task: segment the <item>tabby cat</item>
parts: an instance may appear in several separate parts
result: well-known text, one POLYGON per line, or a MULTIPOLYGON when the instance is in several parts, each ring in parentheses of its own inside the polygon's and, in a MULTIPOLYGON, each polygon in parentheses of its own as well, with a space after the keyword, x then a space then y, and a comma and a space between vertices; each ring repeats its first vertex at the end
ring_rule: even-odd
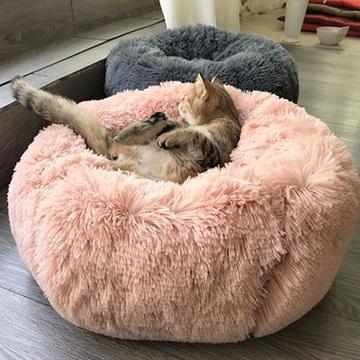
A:
POLYGON ((178 108, 186 123, 187 127, 181 127, 162 113, 155 113, 147 121, 141 122, 124 130, 112 138, 106 133, 106 129, 93 117, 70 100, 33 87, 28 84, 20 77, 14 78, 11 84, 14 97, 23 105, 29 108, 49 122, 66 125, 83 137, 87 144, 93 151, 110 159, 110 166, 114 169, 133 172, 144 177, 182 183, 188 178, 213 167, 222 166, 229 160, 230 153, 237 144, 239 140, 241 128, 233 101, 225 89, 220 79, 215 77, 211 82, 199 74, 186 95, 180 103, 178 108))

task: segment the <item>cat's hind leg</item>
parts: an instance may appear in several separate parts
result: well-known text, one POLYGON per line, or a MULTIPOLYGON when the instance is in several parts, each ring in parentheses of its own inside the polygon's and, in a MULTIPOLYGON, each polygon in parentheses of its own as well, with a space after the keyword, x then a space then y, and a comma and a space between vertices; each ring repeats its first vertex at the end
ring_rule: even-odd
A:
POLYGON ((90 149, 92 149, 95 153, 109 157, 108 149, 109 141, 105 127, 98 122, 96 118, 79 107, 71 100, 65 98, 34 87, 29 84, 22 78, 18 76, 11 81, 11 87, 14 97, 24 106, 32 110, 50 123, 61 124, 69 127, 83 138, 90 149))

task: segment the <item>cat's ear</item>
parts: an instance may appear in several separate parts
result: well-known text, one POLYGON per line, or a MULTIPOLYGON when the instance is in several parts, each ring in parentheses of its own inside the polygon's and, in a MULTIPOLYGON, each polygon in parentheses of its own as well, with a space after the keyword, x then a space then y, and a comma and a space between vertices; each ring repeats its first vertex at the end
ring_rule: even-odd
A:
POLYGON ((211 84, 208 79, 206 79, 203 75, 199 73, 197 76, 195 83, 196 87, 197 93, 203 100, 206 100, 209 96, 209 95, 211 88, 211 84))
POLYGON ((222 81, 218 75, 216 75, 212 78, 211 82, 217 84, 221 86, 223 86, 223 82, 222 81))

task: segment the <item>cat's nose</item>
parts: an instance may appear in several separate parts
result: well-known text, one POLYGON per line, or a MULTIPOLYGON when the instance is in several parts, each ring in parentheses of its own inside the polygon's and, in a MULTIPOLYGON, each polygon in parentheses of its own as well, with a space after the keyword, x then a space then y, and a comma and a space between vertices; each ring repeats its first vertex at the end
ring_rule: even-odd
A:
POLYGON ((118 158, 118 156, 113 156, 110 158, 114 161, 116 161, 118 158))

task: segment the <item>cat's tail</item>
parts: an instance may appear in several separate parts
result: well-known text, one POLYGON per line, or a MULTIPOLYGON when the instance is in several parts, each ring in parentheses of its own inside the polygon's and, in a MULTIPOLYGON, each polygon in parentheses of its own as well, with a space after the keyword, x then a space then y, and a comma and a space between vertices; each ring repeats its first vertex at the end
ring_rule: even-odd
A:
POLYGON ((109 141, 105 128, 97 122, 96 118, 82 110, 75 102, 70 100, 33 87, 26 82, 22 77, 16 76, 11 83, 11 87, 14 97, 24 106, 32 110, 50 123, 61 124, 68 126, 78 134, 83 137, 89 147, 98 154, 109 157, 108 149, 109 141))

